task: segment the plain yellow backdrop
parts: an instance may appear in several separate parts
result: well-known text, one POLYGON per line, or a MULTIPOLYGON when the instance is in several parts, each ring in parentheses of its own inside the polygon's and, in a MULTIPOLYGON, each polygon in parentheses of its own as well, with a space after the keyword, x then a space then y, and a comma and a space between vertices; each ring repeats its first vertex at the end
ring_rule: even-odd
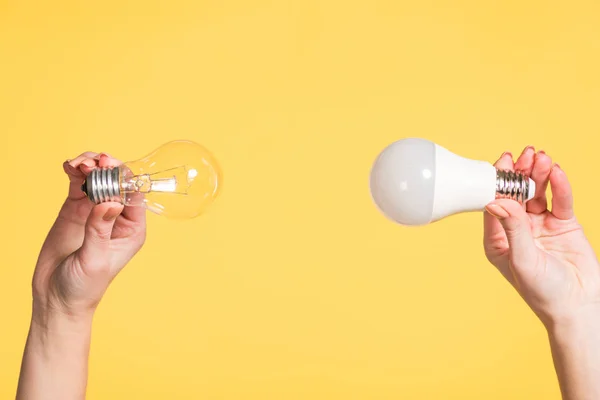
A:
POLYGON ((136 159, 170 139, 192 139, 211 149, 224 170, 222 194, 204 217, 176 223, 150 214, 148 243, 114 282, 96 314, 90 364, 89 399, 545 399, 560 399, 544 330, 511 287, 485 260, 481 245, 481 215, 461 214, 422 228, 404 228, 387 221, 372 204, 368 190, 368 171, 378 152, 390 142, 406 136, 426 137, 465 157, 494 161, 505 149, 517 153, 528 144, 547 151, 570 175, 576 195, 576 210, 592 242, 600 248, 600 217, 595 213, 600 99, 600 5, 594 1, 432 1, 252 0, 55 2, 0 1, 0 159, 2 216, 0 286, 0 399, 13 398, 30 316, 30 280, 40 246, 66 194, 67 182, 60 164, 86 150, 107 152, 124 160, 136 159))

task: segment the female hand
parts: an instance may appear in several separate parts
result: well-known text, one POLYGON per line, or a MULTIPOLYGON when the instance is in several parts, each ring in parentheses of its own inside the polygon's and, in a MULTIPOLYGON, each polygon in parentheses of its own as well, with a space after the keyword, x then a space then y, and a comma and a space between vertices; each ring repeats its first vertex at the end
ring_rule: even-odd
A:
POLYGON ((88 152, 62 164, 70 182, 68 196, 42 248, 35 271, 33 281, 34 312, 35 316, 53 312, 70 315, 86 314, 92 312, 98 304, 111 281, 126 264, 140 249, 144 243, 146 230, 144 209, 140 207, 124 207, 120 204, 111 202, 94 205, 81 190, 81 186, 88 174, 96 167, 116 166, 121 163, 104 154, 88 152))
POLYGON ((33 277, 33 310, 31 324, 23 357, 17 393, 17 400, 68 399, 85 399, 91 328, 94 311, 112 280, 127 263, 141 248, 145 239, 145 209, 138 207, 125 207, 118 203, 103 203, 95 206, 80 189, 86 177, 95 167, 117 166, 119 162, 106 155, 88 152, 64 163, 63 167, 70 180, 68 196, 42 247, 33 277))
POLYGON ((547 328, 555 366, 564 400, 594 400, 600 398, 600 382, 597 378, 600 371, 600 265, 594 252, 574 214, 572 191, 565 172, 543 152, 536 153, 532 147, 527 147, 515 163, 509 153, 505 153, 495 164, 498 169, 521 170, 535 181, 536 187, 535 197, 523 206, 513 200, 498 199, 488 205, 484 217, 484 246, 487 257, 515 288, 547 328), (549 210, 545 193, 549 183, 552 191, 552 206, 549 210))
POLYGON ((510 153, 503 154, 495 165, 498 169, 519 170, 530 176, 536 183, 535 197, 523 206, 510 199, 498 199, 488 205, 484 218, 484 246, 487 257, 516 289, 545 325, 563 322, 589 312, 600 312, 600 267, 595 254, 573 212, 573 198, 571 188, 565 172, 543 152, 536 153, 532 147, 527 147, 514 164, 510 153), (548 209, 546 193, 549 183, 552 191, 552 208, 548 209))

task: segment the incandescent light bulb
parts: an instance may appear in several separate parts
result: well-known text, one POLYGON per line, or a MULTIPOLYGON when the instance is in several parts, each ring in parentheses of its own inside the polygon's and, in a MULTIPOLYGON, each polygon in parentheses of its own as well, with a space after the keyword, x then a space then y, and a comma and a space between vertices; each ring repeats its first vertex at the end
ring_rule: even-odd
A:
POLYGON ((413 226, 423 225, 437 221, 451 215, 464 212, 483 211, 486 205, 497 198, 508 198, 524 203, 531 199, 535 192, 535 182, 520 172, 498 170, 489 162, 463 158, 436 144, 420 138, 407 138, 392 143, 381 152, 373 164, 370 176, 370 189, 372 197, 380 211, 388 218, 402 225, 413 226))
POLYGON ((97 168, 92 171, 81 188, 91 201, 97 204, 110 201, 120 202, 126 206, 141 206, 157 214, 174 219, 187 219, 197 217, 211 204, 218 194, 221 182, 221 171, 216 161, 208 150, 196 143, 189 141, 174 141, 165 144, 139 160, 127 162, 117 167, 97 168))

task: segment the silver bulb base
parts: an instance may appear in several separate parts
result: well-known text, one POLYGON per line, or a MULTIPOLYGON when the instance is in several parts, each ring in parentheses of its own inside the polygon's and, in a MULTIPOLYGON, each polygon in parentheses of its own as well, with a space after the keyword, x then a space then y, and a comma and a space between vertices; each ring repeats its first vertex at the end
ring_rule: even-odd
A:
POLYGON ((120 191, 120 169, 117 167, 109 167, 107 168, 96 168, 90 173, 82 185, 81 189, 94 204, 99 204, 105 202, 122 202, 122 199, 120 191))
POLYGON ((512 199, 522 204, 526 202, 529 198, 530 184, 530 180, 528 176, 519 171, 501 170, 497 169, 496 178, 496 199, 512 199))

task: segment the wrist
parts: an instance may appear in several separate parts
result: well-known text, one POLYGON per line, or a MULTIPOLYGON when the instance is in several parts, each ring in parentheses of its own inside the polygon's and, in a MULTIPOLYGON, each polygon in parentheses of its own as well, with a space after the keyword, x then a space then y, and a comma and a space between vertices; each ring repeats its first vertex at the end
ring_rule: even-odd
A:
POLYGON ((600 311, 594 310, 595 306, 572 313, 567 317, 559 319, 554 319, 552 323, 546 325, 555 368, 559 381, 563 399, 600 399, 600 386, 597 379, 597 371, 600 371, 600 311))
MULTIPOLYGON (((75 366, 80 370, 87 368, 87 359, 89 354, 92 320, 74 319, 60 314, 44 315, 44 318, 33 317, 28 335, 24 359, 40 371, 56 370, 60 374, 62 370, 69 371, 75 366)), ((40 372, 42 373, 55 374, 52 372, 40 372)))
POLYGON ((78 313, 69 313, 56 309, 36 306, 34 305, 32 313, 30 332, 30 338, 40 343, 45 344, 51 342, 71 341, 80 338, 84 341, 87 341, 91 333, 93 317, 93 311, 78 313))
POLYGON ((43 327, 47 325, 49 329, 56 324, 67 326, 72 325, 76 327, 80 325, 90 324, 95 312, 95 307, 74 307, 67 305, 65 301, 60 300, 57 296, 50 293, 38 294, 34 291, 32 309, 32 323, 35 323, 43 327))
POLYGON ((575 340, 582 340, 586 341, 600 338, 600 308, 591 307, 562 318, 555 318, 545 325, 550 338, 559 342, 565 342, 575 340))
POLYGON ((29 333, 25 349, 17 398, 22 399, 44 398, 77 399, 84 399, 87 381, 87 373, 93 313, 68 314, 58 310, 34 306, 29 333))

